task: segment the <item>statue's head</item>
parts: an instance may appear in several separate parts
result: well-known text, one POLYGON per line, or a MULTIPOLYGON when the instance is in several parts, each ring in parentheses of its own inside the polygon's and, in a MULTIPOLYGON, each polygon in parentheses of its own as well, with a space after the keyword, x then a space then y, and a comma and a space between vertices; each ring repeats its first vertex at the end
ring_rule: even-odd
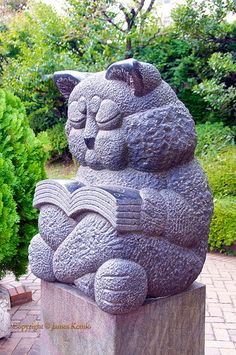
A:
POLYGON ((186 108, 177 98, 172 89, 162 80, 159 72, 153 65, 137 61, 133 59, 128 59, 111 65, 107 71, 96 73, 82 73, 74 71, 63 71, 54 73, 54 80, 59 90, 68 101, 68 111, 67 132, 70 151, 80 164, 95 169, 102 169, 119 170, 128 167, 132 167, 138 170, 151 171, 158 171, 167 169, 176 164, 183 162, 192 158, 196 142, 196 136, 193 122, 186 108))

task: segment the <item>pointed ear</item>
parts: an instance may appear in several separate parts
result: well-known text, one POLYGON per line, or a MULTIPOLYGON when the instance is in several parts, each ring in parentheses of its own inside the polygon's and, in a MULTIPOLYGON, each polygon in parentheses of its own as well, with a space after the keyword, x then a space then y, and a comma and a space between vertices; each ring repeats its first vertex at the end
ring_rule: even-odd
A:
POLYGON ((162 81, 161 76, 158 70, 152 65, 148 63, 140 62, 134 59, 128 59, 123 61, 117 62, 111 65, 108 69, 106 73, 106 80, 117 80, 126 82, 130 86, 132 87, 135 96, 143 96, 149 93, 155 89, 162 81))
POLYGON ((69 70, 65 71, 59 71, 54 73, 53 78, 56 85, 59 90, 63 96, 67 99, 68 99, 72 91, 76 85, 90 75, 92 75, 90 73, 73 71, 74 70, 69 70))

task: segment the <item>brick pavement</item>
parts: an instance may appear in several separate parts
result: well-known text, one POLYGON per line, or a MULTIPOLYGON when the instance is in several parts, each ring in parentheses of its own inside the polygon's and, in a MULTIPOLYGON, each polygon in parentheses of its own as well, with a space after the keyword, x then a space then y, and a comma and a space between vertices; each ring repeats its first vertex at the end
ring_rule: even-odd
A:
MULTIPOLYGON (((206 338, 206 355, 236 355, 236 258, 215 254, 208 254, 206 262, 202 272, 197 281, 205 283, 207 287, 206 322, 205 334, 206 338)), ((40 281, 31 272, 27 275, 20 278, 21 282, 30 287, 33 293, 33 301, 24 305, 13 307, 11 311, 12 317, 13 331, 11 337, 6 340, 0 340, 0 355, 39 355, 39 338, 40 330, 30 328, 30 325, 40 325, 40 281)), ((4 278, 11 281, 14 279, 11 275, 4 278)))
POLYGON ((232 257, 216 254, 208 254, 206 262, 198 280, 206 285, 207 289, 206 314, 205 341, 206 339, 206 355, 236 355, 236 257, 232 257))

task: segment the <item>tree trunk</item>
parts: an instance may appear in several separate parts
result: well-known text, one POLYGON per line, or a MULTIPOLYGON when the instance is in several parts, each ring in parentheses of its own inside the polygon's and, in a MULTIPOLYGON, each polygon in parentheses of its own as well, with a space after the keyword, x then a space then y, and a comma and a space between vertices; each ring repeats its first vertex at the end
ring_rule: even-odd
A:
POLYGON ((131 38, 127 38, 126 41, 126 46, 125 59, 131 58, 132 56, 132 45, 131 38))

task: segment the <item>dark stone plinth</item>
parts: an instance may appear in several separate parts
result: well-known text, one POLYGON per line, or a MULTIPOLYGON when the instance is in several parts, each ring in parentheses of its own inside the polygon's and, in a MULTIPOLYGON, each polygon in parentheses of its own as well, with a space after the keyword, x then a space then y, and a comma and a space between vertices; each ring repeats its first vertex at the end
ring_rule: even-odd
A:
POLYGON ((187 290, 174 296, 149 300, 136 311, 122 315, 114 315, 103 312, 96 304, 73 287, 60 283, 48 283, 42 280, 42 298, 41 313, 44 326, 41 336, 41 354, 46 355, 103 355, 128 355, 132 354, 139 355, 204 355, 205 296, 205 286, 196 282, 187 290))

